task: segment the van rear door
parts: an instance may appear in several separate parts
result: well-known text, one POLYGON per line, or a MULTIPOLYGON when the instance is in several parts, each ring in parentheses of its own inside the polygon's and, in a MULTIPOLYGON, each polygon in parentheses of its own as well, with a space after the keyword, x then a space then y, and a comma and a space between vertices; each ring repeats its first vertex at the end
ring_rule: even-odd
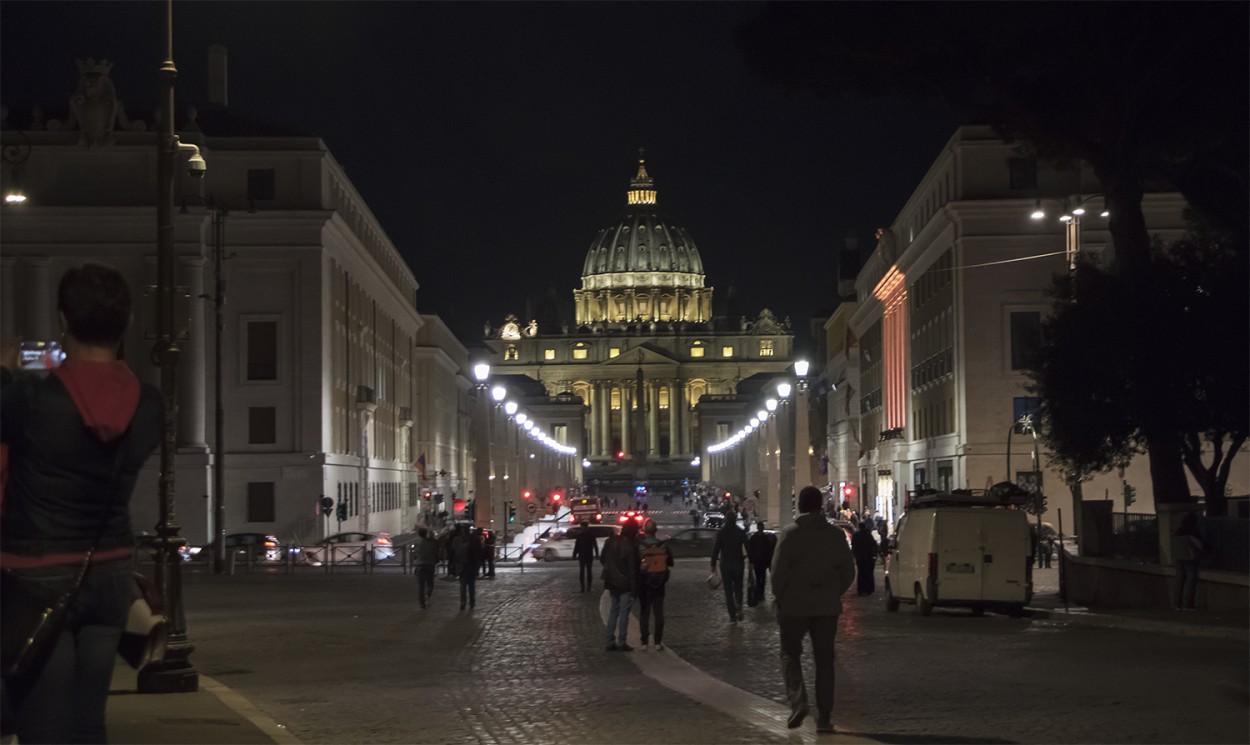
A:
POLYGON ((981 510, 957 508, 936 510, 934 535, 937 552, 937 586, 935 601, 980 600, 981 594, 982 537, 977 513, 981 510))
POLYGON ((1021 603, 1028 602, 1031 589, 1028 580, 1031 544, 1026 516, 1021 512, 996 509, 982 511, 980 515, 980 528, 983 557, 980 574, 981 582, 981 599, 992 602, 1021 603))

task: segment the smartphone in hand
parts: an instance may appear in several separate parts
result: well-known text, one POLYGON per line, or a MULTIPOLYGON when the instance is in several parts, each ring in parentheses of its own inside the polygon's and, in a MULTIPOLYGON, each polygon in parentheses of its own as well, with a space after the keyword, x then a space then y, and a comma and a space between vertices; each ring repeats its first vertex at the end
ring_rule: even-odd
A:
POLYGON ((19 363, 22 370, 49 370, 59 365, 65 356, 58 341, 52 340, 37 340, 35 341, 23 341, 20 348, 19 363))

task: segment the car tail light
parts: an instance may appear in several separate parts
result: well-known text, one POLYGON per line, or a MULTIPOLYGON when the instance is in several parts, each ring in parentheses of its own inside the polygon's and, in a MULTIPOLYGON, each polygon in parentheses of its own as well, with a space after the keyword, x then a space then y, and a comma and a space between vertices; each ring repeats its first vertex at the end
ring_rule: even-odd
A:
POLYGON ((596 514, 595 518, 596 522, 601 522, 602 520, 602 514, 596 514))
POLYGON ((391 545, 391 539, 386 536, 378 536, 376 542, 377 544, 382 545, 391 545))
POLYGON ((624 523, 628 522, 629 518, 627 515, 623 515, 619 516, 619 523, 624 523))
POLYGON ((928 578, 932 580, 937 580, 938 564, 938 553, 928 553, 928 578))

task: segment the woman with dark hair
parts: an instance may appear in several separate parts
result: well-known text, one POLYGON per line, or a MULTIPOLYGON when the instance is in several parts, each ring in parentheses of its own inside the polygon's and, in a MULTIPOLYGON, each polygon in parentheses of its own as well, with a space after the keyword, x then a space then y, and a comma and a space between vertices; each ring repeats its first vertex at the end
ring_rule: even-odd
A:
POLYGON ((106 742, 105 710, 115 657, 132 599, 131 557, 134 543, 128 504, 141 467, 160 442, 161 400, 155 387, 142 383, 118 354, 131 318, 130 292, 122 275, 110 267, 88 264, 67 270, 60 280, 57 306, 66 358, 47 375, 17 372, 17 344, 4 348, 0 413, 0 438, 10 447, 10 471, 0 532, 0 564, 3 580, 0 608, 5 628, 28 626, 30 619, 15 617, 24 595, 52 601, 70 591, 83 576, 58 639, 48 655, 21 681, 5 680, 5 730, 13 728, 20 742, 106 742))

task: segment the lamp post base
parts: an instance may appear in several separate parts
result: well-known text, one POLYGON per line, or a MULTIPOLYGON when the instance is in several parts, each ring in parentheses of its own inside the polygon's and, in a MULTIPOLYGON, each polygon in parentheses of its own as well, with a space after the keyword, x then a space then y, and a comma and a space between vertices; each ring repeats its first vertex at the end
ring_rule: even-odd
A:
POLYGON ((139 671, 137 679, 137 689, 139 693, 181 693, 198 691, 198 672, 189 661, 190 653, 194 650, 194 646, 188 643, 177 644, 171 641, 162 660, 152 662, 139 671))

